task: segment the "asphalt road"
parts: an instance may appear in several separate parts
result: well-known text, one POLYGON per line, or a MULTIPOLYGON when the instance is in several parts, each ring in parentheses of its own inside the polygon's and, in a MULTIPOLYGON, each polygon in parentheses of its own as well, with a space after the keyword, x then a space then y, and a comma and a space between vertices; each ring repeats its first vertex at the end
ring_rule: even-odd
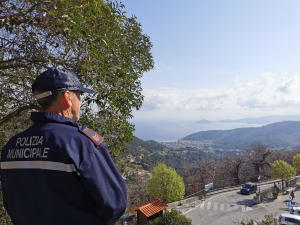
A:
MULTIPOLYGON (((277 209, 281 207, 287 210, 283 201, 285 199, 278 200, 276 203, 274 199, 270 199, 270 202, 266 202, 263 204, 253 205, 252 200, 255 194, 247 195, 241 195, 238 189, 234 191, 224 193, 214 196, 196 207, 185 213, 184 213, 187 217, 192 219, 192 225, 218 225, 239 224, 242 220, 249 221, 249 219, 256 219, 260 220, 264 219, 264 215, 272 213, 284 213, 277 209)), ((274 184, 268 184, 261 187, 261 191, 268 188, 274 184)))

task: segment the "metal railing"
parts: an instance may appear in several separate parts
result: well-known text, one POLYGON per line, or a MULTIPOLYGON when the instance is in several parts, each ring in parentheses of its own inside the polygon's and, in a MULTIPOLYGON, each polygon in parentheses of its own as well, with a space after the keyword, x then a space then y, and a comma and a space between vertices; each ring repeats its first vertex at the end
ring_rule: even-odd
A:
MULTIPOLYGON (((243 184, 239 185, 233 186, 228 186, 223 188, 213 189, 205 194, 204 196, 204 190, 201 190, 191 195, 186 197, 181 200, 173 202, 167 204, 170 208, 174 208, 180 205, 188 204, 194 202, 198 201, 197 200, 205 199, 208 197, 206 196, 211 196, 217 194, 234 190, 237 190, 243 187, 245 185, 243 184), (200 193, 203 192, 203 194, 199 195, 196 194, 200 193), (190 197, 194 195, 197 195, 193 197, 190 197)), ((269 179, 262 182, 257 183, 259 186, 264 185, 276 182, 279 182, 280 188, 281 186, 281 179, 269 179)), ((300 176, 294 176, 296 177, 292 178, 290 182, 287 183, 289 184, 294 184, 300 180, 300 176)), ((287 187, 291 185, 286 185, 286 181, 284 184, 284 187, 287 187)), ((264 190, 261 190, 261 192, 262 194, 264 190)))

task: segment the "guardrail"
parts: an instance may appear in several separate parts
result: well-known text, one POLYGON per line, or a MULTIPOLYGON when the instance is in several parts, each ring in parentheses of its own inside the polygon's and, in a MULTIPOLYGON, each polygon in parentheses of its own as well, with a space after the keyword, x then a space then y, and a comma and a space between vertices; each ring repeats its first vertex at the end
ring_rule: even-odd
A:
MULTIPOLYGON (((244 184, 240 184, 242 185, 232 186, 230 186, 225 188, 213 189, 213 190, 206 193, 206 195, 198 195, 193 197, 187 198, 185 198, 181 200, 173 202, 166 204, 168 205, 168 209, 175 208, 178 206, 179 206, 195 202, 195 201, 205 199, 206 199, 208 195, 209 197, 213 195, 217 194, 234 190, 237 190, 242 188, 244 184)), ((261 186, 262 185, 268 184, 276 182, 281 182, 281 179, 269 179, 269 180, 257 183, 257 184, 261 186)), ((300 178, 300 176, 296 176, 291 180, 296 180, 298 178, 300 178)), ((261 190, 261 194, 263 191, 265 190, 261 190)), ((196 194, 198 193, 200 192, 196 192, 196 194)), ((296 182, 298 181, 294 181, 296 182)))
MULTIPOLYGON (((243 184, 235 186, 231 186, 224 188, 214 189, 214 190, 207 193, 207 196, 212 195, 223 192, 227 192, 227 191, 240 189, 245 185, 243 184)), ((279 179, 269 179, 269 180, 262 182, 256 183, 261 186, 262 185, 268 184, 276 182, 281 182, 281 180, 279 179)), ((300 178, 300 176, 296 176, 298 177, 293 177, 296 178, 300 178)))

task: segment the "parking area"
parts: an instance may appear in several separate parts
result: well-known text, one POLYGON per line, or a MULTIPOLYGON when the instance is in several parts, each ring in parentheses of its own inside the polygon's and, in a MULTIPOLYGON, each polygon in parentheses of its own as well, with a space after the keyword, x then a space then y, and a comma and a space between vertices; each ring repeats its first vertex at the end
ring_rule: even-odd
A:
MULTIPOLYGON (((235 189, 235 191, 228 192, 213 196, 205 201, 194 202, 188 205, 179 207, 178 208, 180 211, 193 221, 193 225, 205 225, 209 224, 214 225, 219 225, 238 224, 242 221, 248 221, 252 219, 259 220, 263 220, 265 215, 271 214, 276 215, 277 219, 282 213, 289 213, 288 202, 290 202, 289 195, 279 195, 277 199, 275 199, 272 197, 267 198, 260 204, 253 204, 252 200, 255 194, 247 195, 241 195, 239 191, 235 189), (193 204, 196 207, 192 207, 193 204)), ((300 202, 300 190, 298 186, 294 194, 296 195, 293 202, 300 202)), ((267 188, 271 185, 267 185, 263 188, 267 188)))

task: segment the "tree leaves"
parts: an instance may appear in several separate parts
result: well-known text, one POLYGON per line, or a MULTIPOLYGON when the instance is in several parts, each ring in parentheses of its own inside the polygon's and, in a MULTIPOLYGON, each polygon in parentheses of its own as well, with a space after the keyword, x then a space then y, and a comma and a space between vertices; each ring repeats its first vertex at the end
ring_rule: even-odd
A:
POLYGON ((192 220, 187 218, 186 216, 179 214, 179 212, 177 210, 173 209, 170 211, 166 210, 166 212, 161 216, 152 221, 149 222, 149 225, 164 225, 168 224, 177 225, 190 225, 192 224, 192 220))
POLYGON ((152 69, 154 64, 151 52, 152 44, 148 36, 142 33, 141 25, 137 22, 135 17, 127 18, 123 10, 124 5, 116 2, 96 0, 76 1, 78 0, 38 1, 29 0, 23 1, 15 1, 7 0, 1 3, 1 15, 0 31, 4 41, 4 46, 0 53, 0 82, 5 81, 6 94, 1 98, 0 106, 7 106, 0 116, 0 120, 28 102, 37 104, 31 95, 31 84, 36 76, 46 69, 53 66, 66 68, 76 72, 83 86, 88 86, 96 91, 95 95, 87 96, 82 108, 81 125, 88 126, 96 130, 103 136, 112 156, 116 156, 125 149, 127 143, 132 141, 134 126, 127 121, 133 117, 132 108, 140 109, 143 99, 140 79, 143 73, 152 69), (14 78, 15 74, 18 74, 18 79, 14 78), (13 96, 15 100, 8 99, 13 96), (12 8, 10 4, 17 6, 12 8))
POLYGON ((296 172, 294 168, 283 160, 276 160, 271 166, 270 174, 271 174, 272 179, 277 179, 279 178, 283 180, 281 181, 286 181, 290 180, 290 178, 294 177, 296 174, 296 172))
POLYGON ((300 172, 300 154, 299 154, 295 156, 294 156, 292 160, 292 164, 296 171, 299 172, 300 172))
POLYGON ((173 168, 169 167, 168 167, 163 163, 158 163, 156 167, 153 168, 152 177, 152 178, 149 182, 148 188, 148 192, 154 197, 163 199, 165 202, 169 202, 178 200, 183 198, 185 190, 184 182, 183 181, 182 177, 179 176, 173 168))

